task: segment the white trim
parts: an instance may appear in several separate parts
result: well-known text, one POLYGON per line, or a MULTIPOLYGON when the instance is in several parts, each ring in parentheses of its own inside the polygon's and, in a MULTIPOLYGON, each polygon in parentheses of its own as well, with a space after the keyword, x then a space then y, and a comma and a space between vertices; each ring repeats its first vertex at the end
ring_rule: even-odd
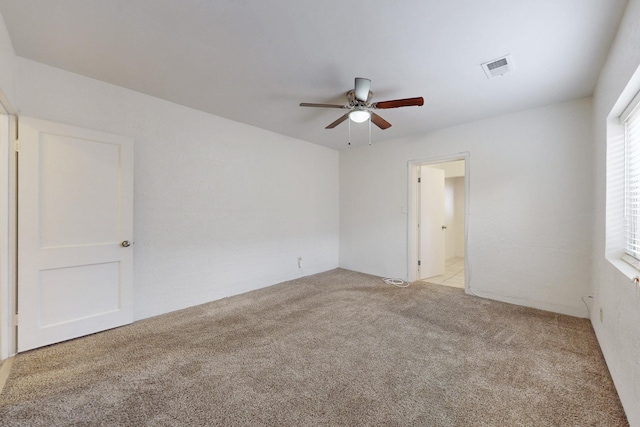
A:
POLYGON ((638 67, 618 98, 607 117, 609 119, 615 118, 619 125, 621 123, 619 118, 624 117, 625 113, 630 113, 636 105, 636 101, 640 102, 640 98, 636 99, 640 89, 640 67, 638 67))
POLYGON ((468 235, 469 237, 469 220, 471 211, 470 204, 470 152, 461 152, 456 154, 413 160, 408 161, 407 166, 408 171, 407 218, 407 281, 411 282, 418 279, 417 274, 418 243, 416 237, 416 232, 418 216, 418 199, 417 172, 420 166, 425 165, 465 160, 465 175, 464 179, 465 185, 465 207, 464 218, 465 230, 464 234, 465 292, 471 293, 470 282, 470 259, 472 255, 469 252, 468 235))
MULTIPOLYGON (((16 340, 14 320, 16 286, 16 261, 17 257, 16 236, 17 225, 16 221, 17 185, 15 144, 16 112, 3 91, 0 89, 0 362, 16 354, 16 340)), ((2 367, 7 370, 11 364, 5 362, 2 367)))
POLYGON ((631 266, 636 270, 636 276, 639 272, 640 268, 640 260, 637 259, 632 256, 625 253, 625 254, 622 255, 621 259, 627 263, 631 266))
POLYGON ((607 258, 607 261, 614 267, 623 275, 629 279, 631 284, 636 277, 640 276, 640 273, 638 269, 626 261, 622 256, 618 258, 607 258))
POLYGON ((605 259, 619 271, 631 280, 640 274, 640 262, 625 254, 626 242, 626 234, 624 223, 625 206, 624 193, 619 190, 624 187, 626 181, 624 165, 625 157, 625 129, 624 124, 628 117, 640 107, 640 67, 638 67, 613 106, 607 117, 606 135, 607 139, 606 178, 605 253, 605 259))
POLYGON ((0 114, 0 226, 0 325, 2 325, 0 332, 0 360, 5 360, 8 356, 9 340, 9 331, 6 325, 10 324, 10 318, 9 285, 10 281, 9 266, 9 190, 9 159, 10 155, 9 132, 9 117, 5 114, 0 114))
POLYGON ((639 104, 640 104, 640 92, 638 92, 626 107, 620 115, 619 117, 619 121, 621 124, 625 122, 630 115, 637 109, 639 104))
POLYGON ((16 180, 15 175, 16 167, 13 135, 14 131, 14 120, 9 116, 1 113, 0 118, 0 169, 1 173, 0 178, 0 360, 4 360, 15 354, 15 331, 13 318, 15 303, 15 265, 16 255, 15 238, 16 222, 15 207, 16 195, 15 190, 16 180))
POLYGON ((624 224, 624 192, 620 190, 625 186, 625 169, 621 166, 624 162, 625 139, 624 135, 625 131, 623 124, 627 117, 640 106, 640 67, 638 67, 618 98, 608 115, 606 121, 606 160, 605 207, 606 211, 605 218, 605 259, 620 272, 631 279, 638 275, 639 271, 634 265, 623 258, 625 253, 626 239, 624 224))

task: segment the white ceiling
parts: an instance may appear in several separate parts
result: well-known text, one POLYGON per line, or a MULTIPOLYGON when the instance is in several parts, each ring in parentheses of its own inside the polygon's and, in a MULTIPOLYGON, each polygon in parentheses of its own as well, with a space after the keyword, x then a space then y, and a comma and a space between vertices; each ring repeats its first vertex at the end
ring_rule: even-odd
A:
MULTIPOLYGON (((372 127, 372 141, 388 140, 514 111, 590 96, 628 0, 186 0, 0 0, 0 7, 17 55, 275 132, 338 149, 346 148, 348 121, 329 131, 323 128, 343 114, 342 110, 298 107, 299 102, 346 103, 345 92, 353 88, 354 76, 372 79, 373 101, 423 96, 426 105, 377 112, 394 126, 384 131, 372 127), (479 64, 511 53, 517 70, 489 81, 479 64)), ((367 144, 367 124, 351 125, 353 144, 367 144)))

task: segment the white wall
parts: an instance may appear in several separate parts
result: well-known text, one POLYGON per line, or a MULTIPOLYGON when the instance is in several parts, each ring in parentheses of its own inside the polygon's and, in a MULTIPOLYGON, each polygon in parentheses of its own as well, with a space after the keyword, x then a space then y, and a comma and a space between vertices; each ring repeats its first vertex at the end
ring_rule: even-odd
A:
POLYGON ((633 74, 640 64, 640 0, 630 0, 615 40, 610 51, 606 64, 601 73, 594 96, 593 120, 594 132, 594 158, 595 218, 593 230, 593 285, 594 301, 590 316, 601 347, 631 425, 640 427, 640 296, 628 278, 605 260, 605 247, 606 119, 633 74), (599 318, 599 308, 603 309, 603 322, 599 318))
POLYGON ((470 209, 467 259, 471 293, 505 301, 584 317, 588 314, 581 298, 589 293, 590 274, 592 207, 591 170, 593 153, 588 149, 591 139, 591 98, 521 112, 445 129, 425 135, 340 151, 340 267, 387 277, 407 277, 407 225, 408 161, 434 158, 469 151, 470 209))
POLYGON ((338 152, 333 150, 228 120, 17 57, 16 100, 22 115, 130 136, 135 139, 134 220, 135 319, 140 319, 334 268, 338 266, 338 152), (303 257, 303 270, 297 267, 297 257, 303 257))
POLYGON ((15 101, 14 81, 15 54, 4 20, 0 14, 0 103, 4 103, 7 102, 13 105, 15 101))

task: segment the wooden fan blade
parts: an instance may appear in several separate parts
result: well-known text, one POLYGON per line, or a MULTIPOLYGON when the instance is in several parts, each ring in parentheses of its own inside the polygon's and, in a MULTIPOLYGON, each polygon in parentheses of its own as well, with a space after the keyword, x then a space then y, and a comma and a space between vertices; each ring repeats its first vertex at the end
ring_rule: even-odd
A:
POLYGON ((371 121, 382 130, 386 129, 392 126, 390 123, 378 115, 372 112, 371 113, 371 121))
POLYGON ((413 106, 422 106, 424 103, 424 99, 421 97, 414 97, 416 98, 399 99, 380 102, 375 103, 371 106, 378 109, 385 109, 402 107, 413 106))
POLYGON ((302 107, 311 107, 332 108, 341 108, 339 109, 350 108, 347 106, 334 104, 330 104, 310 103, 300 103, 301 108, 302 107))
POLYGON ((347 119, 348 119, 349 115, 349 113, 347 113, 327 126, 326 127, 325 129, 332 129, 347 119))

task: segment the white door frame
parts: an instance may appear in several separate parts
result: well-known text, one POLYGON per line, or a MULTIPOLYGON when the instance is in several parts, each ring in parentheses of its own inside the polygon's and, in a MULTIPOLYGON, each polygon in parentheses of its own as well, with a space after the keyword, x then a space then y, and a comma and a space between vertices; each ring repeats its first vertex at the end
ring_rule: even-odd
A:
POLYGON ((16 298, 17 222, 16 210, 17 206, 17 155, 15 149, 16 113, 0 90, 0 171, 3 171, 0 175, 0 362, 16 354, 16 331, 14 321, 16 298))
POLYGON ((408 257, 407 264, 407 281, 412 282, 419 279, 418 274, 419 240, 417 237, 417 226, 419 219, 419 191, 417 179, 419 167, 425 165, 442 163, 465 160, 465 175, 464 180, 465 188, 464 197, 465 201, 464 216, 464 246, 465 256, 464 260, 465 268, 465 292, 470 293, 470 276, 469 261, 472 257, 468 249, 468 237, 470 209, 470 152, 460 152, 460 153, 414 160, 408 161, 408 192, 407 211, 408 215, 407 228, 407 241, 408 245, 407 250, 408 257))

